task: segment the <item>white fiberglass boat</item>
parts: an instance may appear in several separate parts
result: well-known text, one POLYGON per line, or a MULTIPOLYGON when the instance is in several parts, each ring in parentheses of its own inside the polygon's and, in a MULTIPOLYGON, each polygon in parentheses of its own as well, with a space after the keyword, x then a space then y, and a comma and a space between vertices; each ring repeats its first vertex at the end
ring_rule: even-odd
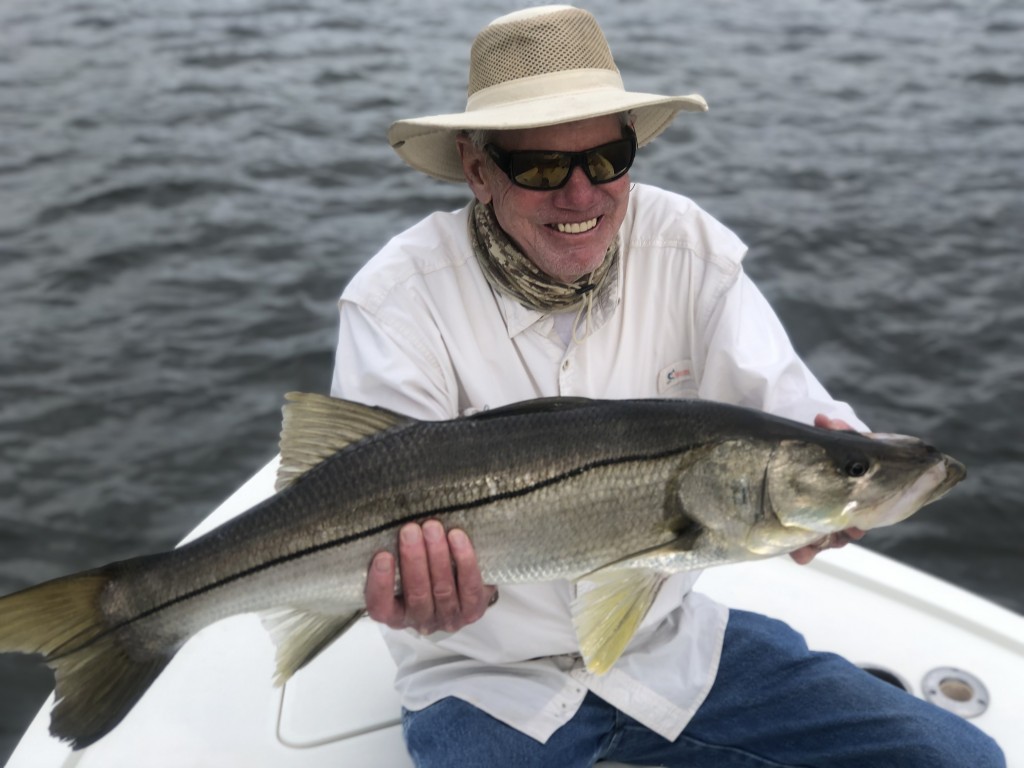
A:
MULTIPOLYGON (((401 740, 399 700, 392 688, 393 665, 375 625, 364 619, 281 689, 271 686, 275 651, 256 615, 234 617, 211 626, 190 640, 115 731, 78 753, 49 735, 50 697, 26 732, 6 768, 315 768, 405 768, 412 765, 401 740)), ((1001 744, 1011 768, 1024 768, 1024 618, 944 582, 854 545, 822 555, 804 568, 783 557, 710 569, 701 577, 698 588, 729 606, 754 610, 782 618, 804 633, 812 647, 835 651, 917 695, 971 719, 1001 744)), ((189 537, 196 537, 272 494, 277 461, 270 463, 219 507, 189 537)))

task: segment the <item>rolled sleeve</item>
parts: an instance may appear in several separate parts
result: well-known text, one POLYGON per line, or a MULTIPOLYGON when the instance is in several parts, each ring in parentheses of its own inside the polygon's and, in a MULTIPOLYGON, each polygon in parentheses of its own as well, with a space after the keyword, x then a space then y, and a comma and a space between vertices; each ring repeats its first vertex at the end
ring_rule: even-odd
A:
POLYGON ((855 429, 868 430, 848 404, 833 399, 796 353, 782 324, 763 295, 745 273, 741 273, 736 281, 724 295, 710 321, 703 337, 707 339, 699 396, 755 408, 806 423, 812 423, 818 413, 845 420, 855 429))

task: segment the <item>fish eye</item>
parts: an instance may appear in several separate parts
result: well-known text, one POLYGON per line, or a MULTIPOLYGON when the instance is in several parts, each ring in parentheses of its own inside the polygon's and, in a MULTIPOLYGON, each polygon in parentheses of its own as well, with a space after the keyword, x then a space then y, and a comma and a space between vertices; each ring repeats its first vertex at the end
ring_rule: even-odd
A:
POLYGON ((869 467, 868 463, 865 461, 855 459, 848 462, 844 469, 845 473, 850 477, 856 478, 864 476, 867 472, 869 467))

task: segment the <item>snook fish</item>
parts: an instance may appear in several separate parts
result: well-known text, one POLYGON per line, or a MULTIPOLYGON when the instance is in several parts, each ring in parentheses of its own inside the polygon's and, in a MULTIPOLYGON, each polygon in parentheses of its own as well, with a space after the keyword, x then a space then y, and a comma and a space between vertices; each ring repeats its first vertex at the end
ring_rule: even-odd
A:
POLYGON ((786 553, 851 525, 864 529, 896 523, 945 493, 966 475, 962 465, 915 438, 822 430, 739 407, 694 400, 537 400, 450 421, 422 422, 381 409, 315 395, 291 394, 285 407, 277 494, 195 541, 168 552, 133 559, 60 578, 0 599, 0 651, 40 654, 57 675, 50 731, 80 748, 98 740, 120 722, 180 648, 198 629, 238 612, 261 612, 278 649, 277 678, 279 685, 353 624, 364 612, 364 584, 370 559, 378 550, 394 550, 400 525, 432 518, 465 530, 474 542, 486 582, 500 584, 566 579, 589 581, 572 610, 586 666, 601 673, 614 664, 650 607, 663 580, 674 572, 786 553))

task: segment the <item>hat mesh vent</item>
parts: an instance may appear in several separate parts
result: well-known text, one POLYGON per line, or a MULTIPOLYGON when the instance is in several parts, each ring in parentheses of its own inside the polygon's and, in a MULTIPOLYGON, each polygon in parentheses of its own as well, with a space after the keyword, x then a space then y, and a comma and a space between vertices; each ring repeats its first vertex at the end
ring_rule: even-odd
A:
POLYGON ((618 72, 605 37, 593 16, 578 9, 568 9, 489 25, 476 37, 471 54, 469 93, 508 81, 567 70, 597 68, 618 72))

